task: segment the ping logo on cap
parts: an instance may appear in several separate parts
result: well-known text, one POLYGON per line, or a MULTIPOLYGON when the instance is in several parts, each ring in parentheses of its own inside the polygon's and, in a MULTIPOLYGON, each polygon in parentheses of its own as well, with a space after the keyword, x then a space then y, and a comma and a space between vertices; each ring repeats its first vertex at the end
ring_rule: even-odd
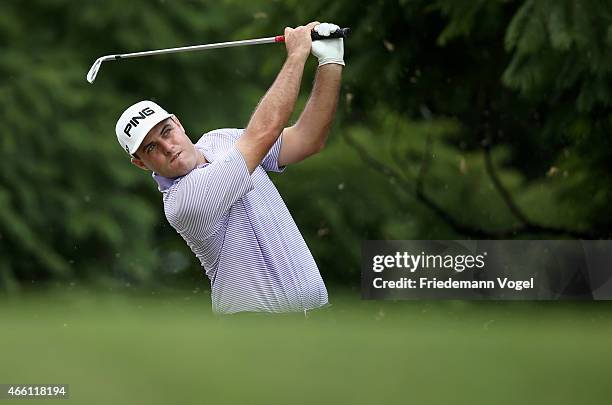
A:
POLYGON ((139 120, 143 120, 147 117, 155 113, 156 112, 149 107, 145 107, 144 109, 140 111, 139 115, 135 116, 132 117, 128 122, 125 127, 123 132, 129 137, 131 136, 130 131, 139 124, 139 120))

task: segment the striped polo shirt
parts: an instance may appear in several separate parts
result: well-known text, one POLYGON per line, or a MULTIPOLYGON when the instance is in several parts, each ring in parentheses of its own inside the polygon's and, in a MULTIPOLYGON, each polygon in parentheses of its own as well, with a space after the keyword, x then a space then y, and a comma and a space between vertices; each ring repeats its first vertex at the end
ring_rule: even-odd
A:
POLYGON ((204 134, 196 144, 196 148, 205 156, 207 163, 200 165, 184 176, 174 179, 169 179, 153 173, 163 197, 165 215, 170 224, 183 238, 199 260, 211 283, 212 310, 217 313, 258 312, 297 312, 324 306, 328 301, 327 290, 311 253, 281 197, 265 171, 282 172, 285 168, 277 166, 282 137, 278 139, 259 166, 250 175, 242 155, 234 145, 244 129, 219 129, 204 134))

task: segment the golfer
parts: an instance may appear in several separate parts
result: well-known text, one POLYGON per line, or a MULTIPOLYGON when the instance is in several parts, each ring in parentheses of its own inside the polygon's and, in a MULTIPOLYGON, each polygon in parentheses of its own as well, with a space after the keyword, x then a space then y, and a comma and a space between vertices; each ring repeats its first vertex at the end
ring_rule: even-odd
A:
POLYGON ((179 119, 152 101, 141 101, 129 107, 121 116, 115 126, 119 143, 131 156, 131 162, 142 169, 150 170, 163 196, 164 211, 168 222, 183 238, 199 260, 211 283, 212 308, 215 313, 260 312, 300 312, 324 306, 328 303, 327 290, 311 253, 280 195, 266 172, 283 172, 287 165, 299 162, 322 150, 336 110, 343 65, 343 42, 342 38, 311 41, 312 29, 325 37, 340 27, 333 24, 313 22, 307 25, 284 30, 287 57, 273 84, 259 103, 245 129, 217 129, 204 134, 195 145, 187 135, 179 119), (316 78, 308 101, 296 124, 286 127, 295 107, 305 64, 311 52, 319 60, 316 78))

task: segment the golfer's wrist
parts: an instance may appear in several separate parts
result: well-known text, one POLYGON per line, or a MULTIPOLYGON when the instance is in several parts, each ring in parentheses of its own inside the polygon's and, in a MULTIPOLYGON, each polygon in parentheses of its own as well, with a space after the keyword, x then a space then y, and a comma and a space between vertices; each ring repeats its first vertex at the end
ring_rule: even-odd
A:
POLYGON ((341 80, 343 68, 343 65, 334 64, 330 64, 332 63, 323 65, 317 67, 317 72, 314 80, 326 80, 324 81, 333 80, 341 80))
POLYGON ((297 53, 292 53, 287 55, 287 61, 295 62, 305 64, 306 61, 309 55, 309 53, 304 54, 296 52, 297 53))
POLYGON ((337 58, 323 58, 318 60, 318 68, 321 69, 325 68, 326 69, 332 68, 336 69, 340 68, 341 70, 345 65, 345 61, 344 63, 343 59, 337 58))

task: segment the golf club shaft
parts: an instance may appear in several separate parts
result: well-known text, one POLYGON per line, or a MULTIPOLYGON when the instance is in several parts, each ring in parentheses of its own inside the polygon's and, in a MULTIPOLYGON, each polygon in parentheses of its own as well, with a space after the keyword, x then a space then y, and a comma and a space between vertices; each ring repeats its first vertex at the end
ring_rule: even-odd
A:
MULTIPOLYGON (((138 52, 123 54, 119 54, 110 56, 109 59, 122 59, 173 53, 182 52, 187 52, 222 48, 262 44, 280 42, 284 42, 284 36, 279 36, 255 39, 234 41, 218 43, 180 47, 156 50, 138 52)), ((328 36, 321 36, 317 33, 313 31, 311 34, 312 40, 320 40, 334 38, 346 38, 350 30, 349 28, 344 28, 332 33, 328 36)))
POLYGON ((277 42, 275 37, 266 37, 268 38, 263 38, 248 40, 244 40, 209 44, 189 46, 146 51, 123 54, 112 55, 109 59, 123 59, 147 56, 184 52, 198 51, 203 50, 223 48, 240 46, 261 44, 277 42))

